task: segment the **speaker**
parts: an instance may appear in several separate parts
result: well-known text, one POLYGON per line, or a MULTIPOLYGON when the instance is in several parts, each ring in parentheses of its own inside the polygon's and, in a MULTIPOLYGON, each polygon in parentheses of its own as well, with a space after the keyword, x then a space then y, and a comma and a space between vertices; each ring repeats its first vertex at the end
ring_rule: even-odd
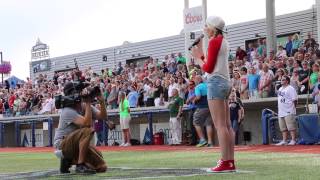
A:
POLYGON ((246 141, 251 141, 251 132, 248 131, 244 131, 243 134, 243 140, 246 141))
POLYGON ((193 40, 195 39, 195 32, 190 32, 190 39, 193 40))
POLYGON ((102 61, 107 61, 107 57, 108 56, 104 55, 103 54, 102 61))

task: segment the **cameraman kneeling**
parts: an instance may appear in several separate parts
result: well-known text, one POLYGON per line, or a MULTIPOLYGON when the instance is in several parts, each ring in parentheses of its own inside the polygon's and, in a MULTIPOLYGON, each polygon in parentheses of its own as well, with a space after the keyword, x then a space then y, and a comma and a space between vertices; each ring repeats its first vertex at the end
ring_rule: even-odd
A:
POLYGON ((76 172, 81 173, 86 173, 105 172, 107 168, 102 155, 103 154, 89 144, 94 134, 94 130, 92 127, 92 119, 106 119, 107 115, 103 97, 100 93, 96 95, 100 105, 100 111, 91 105, 92 96, 84 98, 80 95, 83 88, 78 88, 76 83, 67 83, 64 88, 64 96, 71 99, 73 103, 69 103, 66 105, 65 100, 63 103, 60 116, 58 128, 55 135, 54 142, 55 148, 62 151, 62 155, 60 165, 60 173, 70 173, 69 169, 72 165, 76 165, 76 172))

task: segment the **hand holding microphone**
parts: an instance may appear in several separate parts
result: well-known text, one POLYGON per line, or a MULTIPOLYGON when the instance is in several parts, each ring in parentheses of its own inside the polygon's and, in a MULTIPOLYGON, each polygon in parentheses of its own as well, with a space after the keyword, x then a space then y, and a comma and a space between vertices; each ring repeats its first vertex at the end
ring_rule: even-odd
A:
POLYGON ((191 45, 188 49, 191 50, 191 55, 195 58, 198 63, 196 64, 200 64, 204 63, 200 60, 203 55, 204 55, 202 45, 202 40, 204 36, 203 34, 197 38, 191 45), (200 61, 202 62, 199 62, 200 61))
POLYGON ((189 47, 188 49, 189 51, 195 46, 199 44, 202 39, 203 37, 204 39, 204 34, 201 34, 189 47))

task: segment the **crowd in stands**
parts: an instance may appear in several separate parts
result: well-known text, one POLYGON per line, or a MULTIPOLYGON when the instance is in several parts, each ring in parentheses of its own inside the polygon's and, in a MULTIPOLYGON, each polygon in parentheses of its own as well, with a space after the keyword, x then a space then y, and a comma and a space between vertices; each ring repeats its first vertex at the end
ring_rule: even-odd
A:
POLYGON ((75 69, 71 71, 55 73, 52 79, 48 79, 47 75, 40 74, 33 82, 28 78, 26 84, 19 84, 15 87, 11 87, 7 81, 0 94, 1 99, 0 106, 1 113, 5 116, 16 116, 40 114, 50 114, 59 112, 55 109, 54 102, 54 96, 63 93, 63 87, 67 82, 81 80, 89 83, 93 86, 99 85, 105 98, 108 109, 114 109, 118 108, 118 95, 121 90, 126 93, 131 108, 149 106, 157 106, 164 105, 170 97, 171 92, 173 88, 178 88, 180 93, 181 97, 185 97, 188 90, 189 77, 196 74, 196 70, 192 67, 196 65, 190 65, 192 72, 189 76, 186 66, 186 60, 181 53, 173 54, 165 56, 161 62, 157 59, 149 58, 141 67, 137 67, 134 63, 123 65, 119 62, 116 67, 103 69, 99 72, 94 72, 91 67, 81 70, 75 69))
POLYGON ((308 32, 308 36, 304 41, 300 39, 298 33, 288 37, 287 43, 283 45, 278 45, 276 54, 274 50, 267 52, 266 43, 266 39, 260 39, 255 43, 249 43, 248 47, 245 51, 239 47, 237 48, 235 58, 231 54, 229 57, 230 62, 229 65, 231 79, 233 86, 237 91, 237 95, 243 99, 260 98, 273 97, 277 96, 277 91, 281 85, 281 76, 288 75, 291 79, 290 84, 294 87, 298 94, 303 94, 312 93, 316 97, 319 91, 318 84, 318 79, 320 55, 319 44, 312 38, 312 34, 308 32))
MULTIPOLYGON (((144 62, 143 66, 139 67, 132 63, 123 65, 120 61, 114 68, 104 68, 99 72, 95 72, 89 67, 85 69, 55 73, 52 80, 45 75, 41 74, 33 81, 28 78, 25 84, 18 85, 13 89, 8 82, 0 91, 0 112, 5 116, 15 116, 39 114, 49 114, 58 112, 54 106, 54 96, 62 93, 64 84, 70 81, 74 81, 78 76, 82 80, 89 82, 92 86, 99 85, 105 98, 108 109, 114 109, 118 108, 118 95, 120 91, 124 91, 127 96, 130 108, 156 106, 162 106, 168 104, 173 89, 177 89, 180 97, 187 103, 188 94, 194 90, 194 78, 198 75, 204 75, 201 69, 191 60, 187 66, 186 59, 181 53, 172 53, 159 60, 151 57, 144 62)), ((243 99, 250 99, 271 97, 276 96, 277 90, 281 85, 281 77, 288 74, 291 78, 291 84, 296 90, 300 94, 312 93, 317 101, 318 98, 320 77, 318 79, 320 54, 319 45, 312 37, 310 32, 304 41, 296 34, 288 37, 288 42, 284 45, 279 45, 276 54, 274 50, 267 52, 266 47, 266 39, 261 38, 257 42, 249 43, 247 48, 238 47, 234 58, 230 53, 229 62, 230 78, 237 97, 243 99)))

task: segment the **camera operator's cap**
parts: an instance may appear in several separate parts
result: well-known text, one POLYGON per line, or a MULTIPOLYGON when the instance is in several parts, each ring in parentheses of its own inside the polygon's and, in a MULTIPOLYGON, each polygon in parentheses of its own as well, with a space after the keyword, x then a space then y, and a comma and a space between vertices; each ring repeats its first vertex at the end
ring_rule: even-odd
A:
POLYGON ((63 89, 64 95, 71 95, 76 89, 76 85, 78 84, 71 82, 67 82, 69 83, 66 83, 63 89))
POLYGON ((89 86, 90 84, 86 82, 67 82, 64 86, 63 91, 65 96, 71 95, 77 92, 79 93, 83 89, 89 86))
POLYGON ((213 27, 222 31, 225 32, 224 30, 225 24, 224 20, 220 17, 216 16, 211 16, 207 18, 206 22, 207 26, 211 29, 213 29, 213 27))

